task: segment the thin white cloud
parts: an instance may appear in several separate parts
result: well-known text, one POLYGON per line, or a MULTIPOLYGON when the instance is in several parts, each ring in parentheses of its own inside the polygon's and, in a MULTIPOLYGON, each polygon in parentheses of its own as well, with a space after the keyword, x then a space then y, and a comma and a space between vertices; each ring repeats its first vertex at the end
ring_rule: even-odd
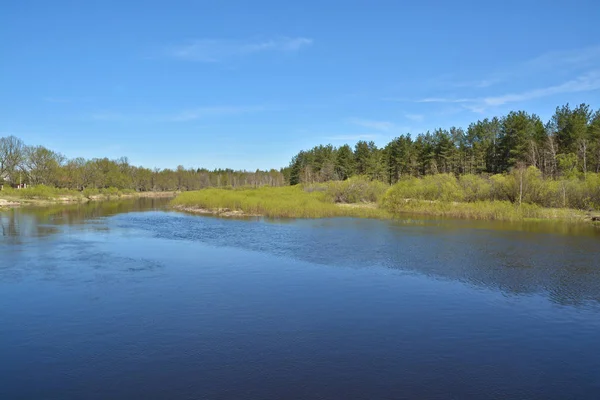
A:
POLYGON ((565 82, 561 84, 514 93, 510 93, 496 96, 492 96, 473 98, 449 98, 435 97, 416 100, 417 103, 442 103, 459 104, 462 108, 475 113, 483 113, 489 108, 503 105, 511 103, 515 103, 542 98, 559 94, 586 92, 600 90, 600 70, 589 72, 571 80, 565 82))
POLYGON ((356 118, 352 118, 347 121, 353 124, 367 128, 382 131, 388 131, 392 130, 395 126, 392 122, 386 121, 371 120, 365 119, 356 118))
POLYGON ((167 55, 178 59, 185 60, 203 62, 217 62, 236 57, 246 56, 259 53, 272 52, 296 52, 305 47, 312 45, 313 39, 302 37, 290 38, 288 36, 260 41, 249 41, 214 39, 200 39, 168 49, 167 55))
POLYGON ((566 50, 557 50, 548 52, 527 60, 506 67, 500 70, 491 71, 488 76, 481 79, 462 81, 454 79, 453 76, 448 74, 442 77, 432 80, 431 83, 437 86, 448 88, 482 89, 487 88, 502 82, 525 78, 529 76, 543 74, 569 73, 582 72, 597 67, 600 63, 600 45, 566 50))
POLYGON ((420 114, 414 114, 406 113, 405 116, 406 118, 411 120, 414 121, 419 121, 417 122, 423 121, 424 117, 424 115, 420 114))
POLYGON ((447 74, 432 80, 427 83, 446 90, 450 88, 478 90, 486 89, 503 82, 513 81, 526 82, 529 77, 541 77, 568 80, 563 83, 542 88, 532 89, 517 93, 510 93, 502 95, 492 95, 472 97, 450 96, 433 96, 415 100, 403 98, 387 98, 383 100, 400 102, 407 101, 419 103, 437 103, 456 104, 462 109, 478 113, 485 112, 487 108, 515 102, 520 102, 558 94, 592 91, 598 89, 598 65, 600 65, 600 45, 574 49, 550 51, 528 60, 522 61, 492 72, 483 78, 464 81, 453 79, 452 75, 447 74))
POLYGON ((473 99, 463 98, 451 98, 433 97, 429 97, 427 98, 419 99, 414 102, 421 103, 465 103, 473 101, 471 100, 473 99))
POLYGON ((537 70, 542 69, 552 69, 560 67, 564 67, 573 66, 579 68, 584 68, 592 66, 597 66, 600 59, 600 46, 591 46, 589 47, 566 50, 561 50, 553 51, 543 54, 528 61, 524 65, 525 68, 537 70))
POLYGON ((592 91, 600 89, 600 71, 594 71, 578 77, 574 79, 561 84, 544 88, 540 88, 519 93, 508 94, 500 96, 485 97, 482 102, 490 106, 496 106, 514 102, 520 102, 549 96, 557 94, 572 93, 592 91))
POLYGON ((492 76, 481 79, 474 79, 464 80, 454 74, 443 74, 443 75, 426 80, 422 86, 427 88, 444 89, 455 89, 459 88, 472 89, 482 89, 490 87, 499 83, 503 80, 496 76, 492 76))
POLYGON ((483 79, 481 80, 467 81, 457 82, 453 82, 449 83, 449 87, 460 88, 474 88, 478 89, 487 88, 496 84, 501 81, 498 79, 483 79))
POLYGON ((381 101, 396 102, 414 102, 414 99, 413 99, 406 97, 384 97, 380 99, 381 101))
POLYGON ((479 102, 471 104, 462 104, 461 106, 463 110, 467 110, 474 113, 481 114, 485 113, 487 110, 487 106, 483 105, 479 102))
POLYGON ((373 140, 377 139, 381 137, 381 135, 377 134, 348 134, 344 135, 340 135, 326 136, 325 139, 335 141, 348 141, 369 140, 373 140))
POLYGON ((263 106, 214 106, 210 107, 202 107, 186 110, 167 117, 165 119, 173 121, 190 121, 204 118, 251 113, 263 111, 267 108, 263 106))
POLYGON ((268 109, 268 107, 260 105, 254 106, 207 106, 187 109, 173 113, 167 114, 139 114, 131 113, 131 114, 116 112, 98 112, 88 115, 88 119, 99 121, 110 121, 114 122, 135 121, 172 122, 184 122, 210 118, 254 113, 264 111, 268 109))

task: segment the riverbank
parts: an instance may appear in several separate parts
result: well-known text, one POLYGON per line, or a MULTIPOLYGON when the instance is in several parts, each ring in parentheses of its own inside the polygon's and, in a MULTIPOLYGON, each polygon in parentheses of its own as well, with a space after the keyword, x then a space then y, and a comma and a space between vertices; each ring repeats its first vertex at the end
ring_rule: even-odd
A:
POLYGON ((404 214, 417 214, 466 219, 508 221, 513 222, 539 220, 574 222, 592 222, 600 214, 565 208, 546 208, 531 204, 516 205, 507 201, 487 201, 465 202, 402 199, 385 195, 376 202, 336 203, 327 190, 317 191, 306 191, 315 189, 298 186, 291 187, 269 187, 246 189, 207 189, 179 194, 170 204, 174 210, 205 215, 213 215, 223 217, 313 218, 348 217, 391 219, 400 217, 404 214))
POLYGON ((91 194, 87 196, 81 192, 65 193, 58 194, 54 196, 46 195, 37 196, 33 193, 23 193, 30 189, 24 189, 20 191, 15 190, 11 191, 0 191, 0 209, 4 209, 28 206, 48 206, 60 204, 69 204, 84 203, 94 201, 102 201, 123 199, 144 198, 169 198, 174 197, 180 192, 116 192, 91 194))
POLYGON ((310 192, 299 186, 289 186, 285 187, 269 187, 238 189, 204 189, 199 191, 185 192, 180 194, 171 202, 172 208, 181 211, 227 217, 244 217, 293 218, 317 218, 340 217, 375 218, 389 218, 388 213, 374 204, 357 203, 353 206, 343 206, 332 201, 329 193, 319 188, 308 188, 310 192))
POLYGON ((492 220, 514 222, 522 221, 543 220, 575 222, 592 222, 597 216, 593 214, 579 210, 571 209, 547 208, 529 204, 516 205, 506 201, 481 201, 469 203, 465 202, 451 202, 402 199, 402 201, 391 204, 384 202, 382 206, 395 215, 407 213, 465 219, 484 220, 492 220))

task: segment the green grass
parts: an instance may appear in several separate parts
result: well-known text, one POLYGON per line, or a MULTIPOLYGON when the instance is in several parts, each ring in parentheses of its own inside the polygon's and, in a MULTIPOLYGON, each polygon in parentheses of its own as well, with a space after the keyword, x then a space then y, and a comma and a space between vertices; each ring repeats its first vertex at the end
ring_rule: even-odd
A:
POLYGON ((247 215, 257 215, 275 218, 315 218, 338 217, 344 216, 351 217, 381 218, 386 216, 386 212, 375 207, 343 207, 335 204, 325 191, 306 191, 301 185, 296 186, 251 188, 230 190, 220 189, 204 189, 199 191, 187 192, 181 194, 174 199, 171 204, 176 207, 203 209, 208 210, 228 209, 241 211, 247 215))
POLYGON ((545 208, 537 205, 524 203, 520 206, 508 201, 483 200, 467 202, 415 199, 406 199, 402 184, 387 189, 385 195, 381 196, 382 191, 363 186, 366 196, 353 190, 343 190, 339 188, 355 188, 352 183, 329 182, 331 183, 302 186, 248 188, 240 189, 218 189, 214 188, 182 193, 171 202, 172 206, 180 209, 212 211, 237 211, 247 215, 254 215, 278 218, 314 218, 337 217, 394 218, 409 213, 481 220, 518 221, 543 220, 584 221, 585 213, 577 210, 560 208, 545 208), (339 193, 346 193, 342 198, 355 200, 354 204, 350 202, 338 204, 339 193), (363 199, 374 200, 379 199, 378 203, 365 203, 363 199))
POLYGON ((382 207, 392 214, 397 215, 404 213, 410 213, 468 219, 483 220, 515 221, 542 220, 584 221, 585 213, 579 210, 551 208, 544 208, 536 205, 528 204, 516 205, 507 201, 452 202, 403 199, 390 200, 390 198, 383 198, 382 207))
POLYGON ((33 187, 29 187, 25 189, 14 189, 5 187, 0 193, 0 198, 8 198, 32 200, 36 199, 43 200, 50 200, 63 197, 83 198, 83 195, 78 191, 66 189, 60 189, 42 185, 38 185, 33 187))
POLYGON ((43 202, 64 200, 75 201, 84 201, 93 197, 106 198, 120 197, 124 195, 128 195, 135 194, 135 191, 128 189, 107 188, 103 189, 86 189, 82 191, 51 187, 43 185, 38 185, 24 189, 15 189, 6 187, 0 193, 0 198, 24 202, 30 202, 41 201, 43 202))

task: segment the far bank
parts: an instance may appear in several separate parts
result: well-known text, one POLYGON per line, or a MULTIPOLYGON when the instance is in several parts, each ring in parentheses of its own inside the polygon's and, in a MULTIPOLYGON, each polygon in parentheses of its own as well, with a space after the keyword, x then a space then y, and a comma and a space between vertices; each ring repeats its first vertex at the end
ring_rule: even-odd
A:
POLYGON ((42 186, 31 187, 33 188, 19 189, 7 189, 0 191, 0 209, 4 209, 24 206, 48 206, 60 204, 70 204, 83 203, 93 201, 101 201, 138 198, 171 198, 176 196, 180 192, 138 192, 127 190, 119 190, 112 188, 101 190, 90 190, 84 191, 64 190, 42 186))
POLYGON ((179 194, 171 203, 174 209, 187 212, 228 217, 311 218, 350 217, 391 219, 400 217, 404 214, 416 214, 480 220, 519 221, 544 220, 587 223, 599 218, 600 214, 596 211, 554 207, 545 207, 535 204, 522 202, 518 204, 507 200, 485 199, 475 198, 471 201, 457 201, 459 194, 449 195, 449 186, 437 185, 433 188, 428 188, 428 182, 417 181, 390 186, 377 182, 358 179, 352 179, 345 181, 329 182, 320 184, 236 189, 206 189, 179 194), (422 192, 430 192, 430 196, 424 196, 422 192))

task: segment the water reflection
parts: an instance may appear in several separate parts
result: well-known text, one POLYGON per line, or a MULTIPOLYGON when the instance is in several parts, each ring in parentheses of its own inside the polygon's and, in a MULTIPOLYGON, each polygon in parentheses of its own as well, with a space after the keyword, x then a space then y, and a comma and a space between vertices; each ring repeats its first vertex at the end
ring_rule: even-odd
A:
POLYGON ((590 301, 600 304, 600 236, 594 227, 583 225, 566 226, 553 223, 535 223, 515 224, 473 221, 420 219, 416 218, 394 221, 351 219, 300 220, 290 223, 241 221, 163 213, 150 215, 139 214, 117 217, 115 221, 119 226, 146 230, 156 238, 207 243, 213 245, 246 249, 323 265, 357 268, 383 267, 391 270, 408 271, 435 278, 456 281, 500 291, 510 295, 544 294, 557 304, 584 305, 590 301))
POLYGON ((554 224, 509 224, 408 217, 397 221, 342 219, 283 221, 243 221, 193 216, 171 212, 130 212, 162 209, 167 200, 142 199, 41 209, 24 209, 1 213, 0 276, 0 398, 104 399, 159 398, 280 399, 306 398, 375 399, 403 397, 421 399, 460 398, 542 398, 546 399, 597 398, 599 385, 600 277, 598 233, 588 226, 566 231, 554 224))
MULTIPOLYGON (((410 215, 394 221, 365 220, 348 218, 311 220, 234 220, 211 217, 201 217, 172 212, 142 213, 138 211, 163 210, 170 200, 144 198, 41 208, 23 208, 0 213, 0 224, 3 236, 0 246, 20 244, 28 251, 35 251, 41 247, 31 241, 52 235, 65 242, 66 250, 60 254, 55 244, 53 254, 44 256, 45 261, 51 258, 59 265, 62 258, 80 254, 74 261, 82 265, 100 265, 97 260, 109 257, 104 253, 96 254, 93 249, 85 249, 72 238, 63 238, 65 229, 99 232, 129 232, 130 237, 145 235, 151 238, 201 243, 222 247, 238 248, 311 263, 346 268, 386 268, 393 271, 407 271, 439 279, 462 282, 516 296, 543 294, 557 304, 586 307, 590 301, 600 305, 600 230, 593 225, 544 222, 515 223, 442 219, 410 215)), ((132 260, 144 258, 142 252, 126 262, 122 260, 117 264, 127 265, 128 270, 147 269, 148 261, 140 267, 132 260)))
POLYGON ((90 222, 95 219, 125 213, 163 209, 169 202, 170 198, 140 198, 136 199, 129 199, 105 201, 97 201, 75 204, 67 204, 44 207, 31 207, 17 208, 4 211, 0 211, 0 224, 3 236, 12 238, 12 243, 20 242, 22 237, 42 237, 60 232, 60 226, 86 225, 86 228, 105 230, 109 228, 105 225, 95 225, 90 222))

